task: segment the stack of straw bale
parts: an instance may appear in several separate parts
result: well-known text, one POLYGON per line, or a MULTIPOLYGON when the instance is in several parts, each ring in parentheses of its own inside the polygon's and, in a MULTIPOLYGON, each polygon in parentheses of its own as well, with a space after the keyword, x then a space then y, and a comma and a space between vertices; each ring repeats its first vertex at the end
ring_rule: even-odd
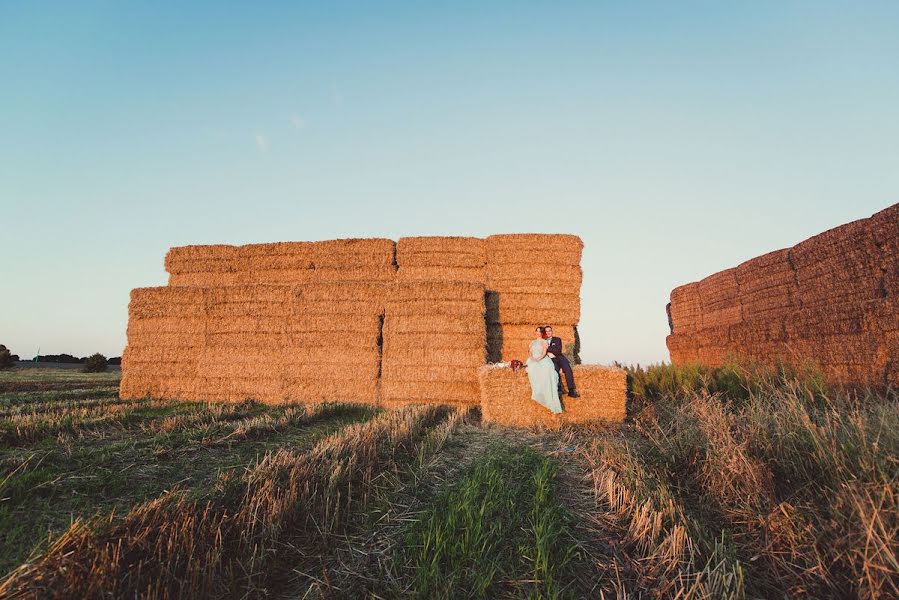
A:
POLYGON ((159 288, 132 289, 127 330, 128 344, 123 353, 120 392, 121 398, 141 398, 145 396, 191 400, 201 400, 204 391, 197 386, 199 358, 205 347, 207 331, 206 304, 207 290, 200 288, 159 288))
POLYGON ((344 282, 391 282, 395 277, 395 242, 385 239, 342 239, 316 242, 286 242, 242 245, 244 246, 207 245, 176 247, 169 250, 165 260, 166 270, 170 273, 169 286, 213 286, 269 283, 288 284, 344 282))
POLYGON ((580 264, 583 244, 579 237, 572 235, 509 234, 489 236, 486 240, 487 262, 487 279, 488 360, 494 361, 523 360, 527 355, 529 342, 534 339, 535 326, 552 325, 557 337, 562 338, 566 353, 573 364, 579 363, 579 342, 576 329, 580 315, 580 291, 582 279, 580 264))
POLYGON ((484 284, 486 280, 486 247, 484 239, 469 237, 408 237, 398 240, 396 250, 396 259, 398 267, 397 277, 398 281, 466 281, 484 284))
POLYGON ((593 421, 605 421, 611 423, 622 423, 625 417, 626 393, 626 374, 622 369, 597 365, 576 365, 573 369, 581 396, 577 398, 562 397, 563 412, 557 415, 531 399, 531 389, 525 368, 516 372, 503 363, 482 366, 478 372, 480 385, 482 418, 486 422, 515 427, 529 427, 537 425, 557 427, 563 424, 593 421))
POLYGON ((267 284, 226 286, 205 288, 181 286, 134 289, 129 307, 128 345, 123 355, 122 398, 156 397, 189 400, 234 401, 254 399, 265 402, 301 401, 305 402, 342 401, 376 404, 378 397, 381 323, 385 294, 383 283, 332 283, 297 286, 267 284))
POLYGON ((784 361, 799 365, 809 361, 818 366, 832 383, 871 385, 894 384, 899 378, 899 349, 896 342, 899 328, 899 206, 894 205, 868 218, 852 222, 807 239, 793 247, 772 252, 672 291, 670 310, 672 331, 667 341, 673 363, 700 362, 716 365, 732 357, 746 357, 768 363, 784 361))
POLYGON ((378 403, 382 327, 387 285, 380 283, 331 283, 297 287, 297 303, 288 328, 292 346, 284 352, 283 373, 285 380, 285 395, 292 400, 307 402, 340 401, 373 404, 378 403))
POLYGON ((480 396, 476 371, 485 361, 484 287, 480 283, 457 281, 440 282, 426 281, 404 281, 393 284, 387 296, 383 336, 383 351, 381 381, 383 405, 393 406, 409 403, 425 403, 477 404, 480 396))

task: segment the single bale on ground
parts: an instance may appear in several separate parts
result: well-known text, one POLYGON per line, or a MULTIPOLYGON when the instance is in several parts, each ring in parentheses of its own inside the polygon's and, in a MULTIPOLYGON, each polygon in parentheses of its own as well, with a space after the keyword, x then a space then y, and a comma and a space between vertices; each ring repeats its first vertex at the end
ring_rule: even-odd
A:
POLYGON ((596 365, 580 365, 572 367, 580 398, 564 396, 562 400, 563 412, 557 415, 531 399, 531 388, 525 368, 513 371, 507 364, 483 365, 478 371, 481 396, 482 417, 484 422, 514 427, 529 427, 541 425, 554 428, 566 424, 600 421, 611 423, 620 423, 624 421, 627 388, 625 371, 619 368, 596 365))

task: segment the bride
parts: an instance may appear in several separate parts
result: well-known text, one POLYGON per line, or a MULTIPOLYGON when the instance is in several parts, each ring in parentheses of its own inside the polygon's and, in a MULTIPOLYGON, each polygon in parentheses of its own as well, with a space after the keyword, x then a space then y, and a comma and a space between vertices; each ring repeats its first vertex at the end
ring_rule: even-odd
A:
POLYGON ((532 399, 536 401, 554 413, 562 413, 562 408, 558 394, 559 376, 551 358, 547 356, 548 342, 544 339, 545 333, 544 327, 536 327, 537 338, 530 343, 529 357, 527 361, 527 373, 532 391, 532 399))

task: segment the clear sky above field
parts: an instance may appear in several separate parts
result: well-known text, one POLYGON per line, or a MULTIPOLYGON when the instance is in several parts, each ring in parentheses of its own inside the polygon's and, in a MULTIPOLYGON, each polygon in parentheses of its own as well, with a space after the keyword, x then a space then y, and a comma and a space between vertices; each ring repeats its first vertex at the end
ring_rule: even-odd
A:
POLYGON ((501 232, 572 232, 583 237, 582 356, 587 361, 667 361, 665 305, 671 288, 899 202, 899 2, 723 2, 435 3, 367 3, 73 2, 0 4, 0 236, 6 253, 0 267, 0 341, 25 358, 36 352, 119 355, 123 349, 130 288, 166 284, 162 257, 172 245, 442 234, 483 236, 501 232))

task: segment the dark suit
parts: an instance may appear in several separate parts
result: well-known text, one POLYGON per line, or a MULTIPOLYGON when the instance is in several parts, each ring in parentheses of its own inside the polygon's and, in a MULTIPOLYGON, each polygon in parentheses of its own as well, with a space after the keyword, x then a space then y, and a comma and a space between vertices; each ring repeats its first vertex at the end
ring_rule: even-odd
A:
MULTIPOLYGON (((567 388, 569 392, 576 389, 574 378, 570 362, 566 356, 564 356, 563 351, 561 338, 557 337, 552 337, 549 341, 547 352, 556 355, 552 359, 557 371, 561 369, 564 374, 567 388)), ((559 384, 560 396, 561 394, 561 379, 559 384)))

